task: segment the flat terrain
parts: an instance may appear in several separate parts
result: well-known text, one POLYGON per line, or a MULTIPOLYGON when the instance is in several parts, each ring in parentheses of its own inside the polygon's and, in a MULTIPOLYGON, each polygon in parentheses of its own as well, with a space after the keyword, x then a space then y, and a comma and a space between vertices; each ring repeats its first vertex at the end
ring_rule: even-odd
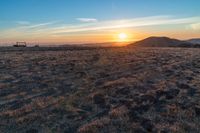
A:
POLYGON ((96 49, 62 50, 42 49, 38 48, 35 50, 11 49, 7 50, 2 48, 0 51, 0 133, 71 133, 75 132, 84 133, 127 133, 131 132, 142 133, 148 132, 169 133, 173 132, 184 133, 196 133, 200 132, 200 49, 186 48, 110 48, 96 49))

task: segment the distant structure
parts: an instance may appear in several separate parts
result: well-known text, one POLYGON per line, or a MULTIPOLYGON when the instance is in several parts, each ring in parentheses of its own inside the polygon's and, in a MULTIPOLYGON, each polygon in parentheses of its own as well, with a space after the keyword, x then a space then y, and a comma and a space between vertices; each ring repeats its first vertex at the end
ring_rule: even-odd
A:
POLYGON ((34 47, 39 47, 39 45, 34 45, 34 47))
POLYGON ((26 47, 26 45, 27 47, 26 42, 16 42, 16 44, 12 46, 17 47, 26 47))

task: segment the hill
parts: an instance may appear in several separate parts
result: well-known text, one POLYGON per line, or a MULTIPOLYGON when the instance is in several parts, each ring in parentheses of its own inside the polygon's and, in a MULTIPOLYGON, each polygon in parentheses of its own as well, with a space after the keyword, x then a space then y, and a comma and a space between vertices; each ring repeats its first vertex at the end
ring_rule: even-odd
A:
POLYGON ((129 46, 135 46, 150 47, 191 47, 192 45, 192 43, 184 41, 179 40, 166 37, 150 37, 148 38, 147 38, 143 40, 130 44, 129 46))
POLYGON ((190 39, 186 41, 194 44, 200 44, 200 38, 193 38, 195 39, 190 39))

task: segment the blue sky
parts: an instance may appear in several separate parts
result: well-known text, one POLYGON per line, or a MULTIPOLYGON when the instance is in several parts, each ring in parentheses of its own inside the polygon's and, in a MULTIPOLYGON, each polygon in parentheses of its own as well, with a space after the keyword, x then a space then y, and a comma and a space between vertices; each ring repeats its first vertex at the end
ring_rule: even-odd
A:
POLYGON ((155 35, 168 35, 181 38, 180 39, 198 37, 200 34, 199 30, 200 24, 200 1, 198 0, 0 0, 0 42, 23 40, 29 41, 38 40, 43 40, 43 42, 57 42, 55 41, 64 42, 75 42, 73 40, 78 40, 77 42, 92 42, 95 38, 104 39, 101 41, 112 41, 112 34, 118 34, 118 32, 128 32, 128 34, 135 34, 135 40, 145 37, 150 34, 155 35), (177 27, 177 35, 171 33, 176 31, 173 29, 177 27), (184 36, 182 38, 180 33, 184 36), (141 32, 144 33, 143 37, 141 32), (148 24, 142 24, 146 22, 148 24), (58 30, 63 32, 57 32, 58 30), (150 33, 148 32, 154 30, 150 33), (154 21, 158 20, 158 22, 154 21), (52 34, 48 33, 52 32, 52 34), (139 38, 139 34, 141 34, 139 38))

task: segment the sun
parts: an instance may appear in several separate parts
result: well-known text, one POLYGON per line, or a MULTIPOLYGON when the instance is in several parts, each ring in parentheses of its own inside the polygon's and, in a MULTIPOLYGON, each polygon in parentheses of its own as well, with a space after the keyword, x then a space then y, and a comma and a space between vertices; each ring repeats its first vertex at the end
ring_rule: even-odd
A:
POLYGON ((122 41, 126 41, 127 37, 127 34, 125 33, 119 33, 118 36, 119 40, 122 41))

